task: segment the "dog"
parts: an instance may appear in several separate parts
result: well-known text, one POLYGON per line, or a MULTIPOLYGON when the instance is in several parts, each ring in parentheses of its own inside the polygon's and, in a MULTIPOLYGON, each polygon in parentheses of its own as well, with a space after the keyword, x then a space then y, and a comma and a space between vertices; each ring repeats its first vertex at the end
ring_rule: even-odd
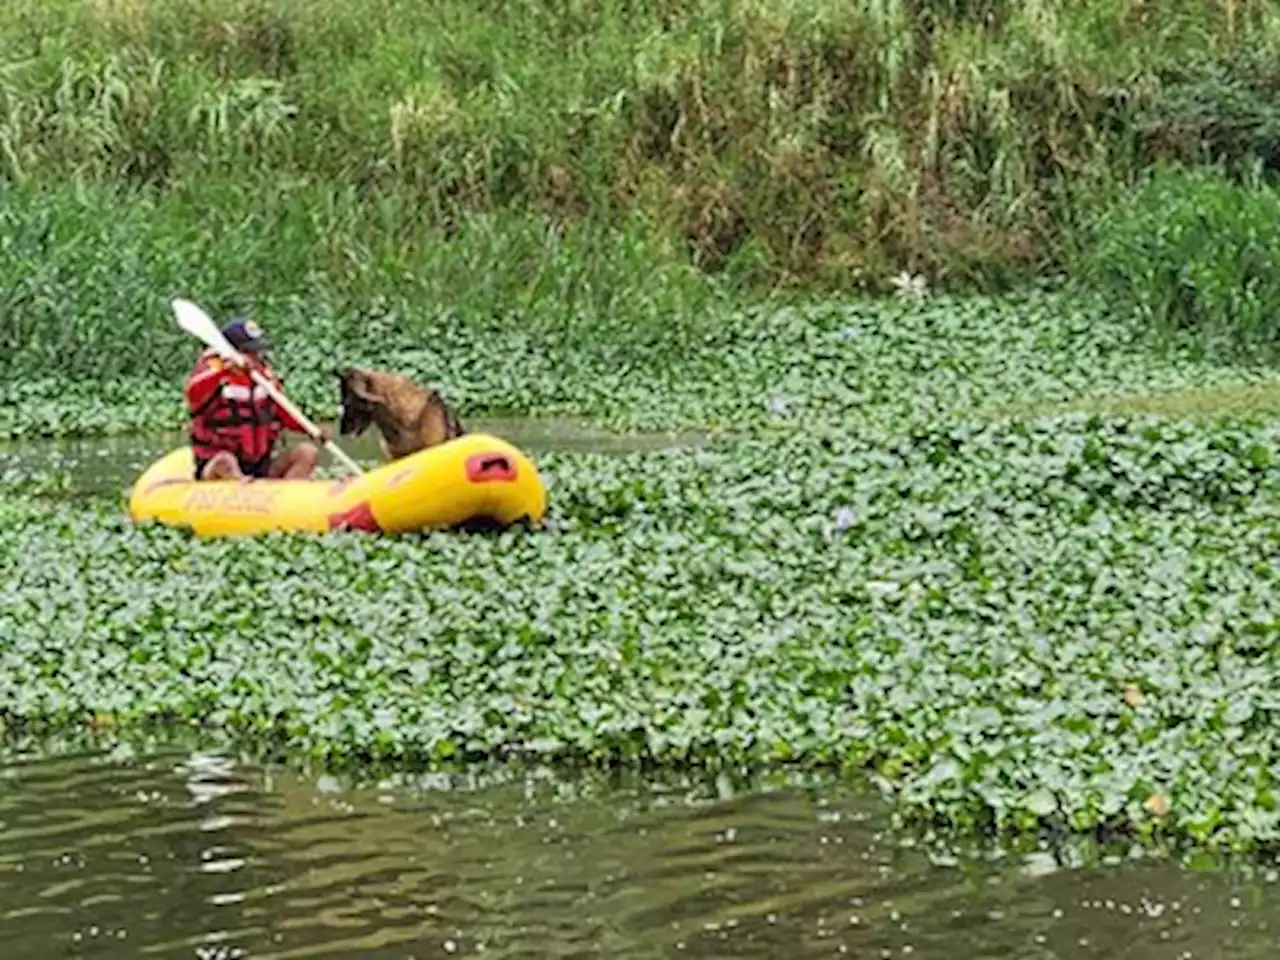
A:
POLYGON ((372 423, 381 435, 381 447, 385 460, 395 460, 465 435, 465 429, 457 414, 436 390, 421 386, 404 376, 384 371, 349 367, 335 370, 341 386, 341 414, 339 429, 341 435, 361 435, 372 423))

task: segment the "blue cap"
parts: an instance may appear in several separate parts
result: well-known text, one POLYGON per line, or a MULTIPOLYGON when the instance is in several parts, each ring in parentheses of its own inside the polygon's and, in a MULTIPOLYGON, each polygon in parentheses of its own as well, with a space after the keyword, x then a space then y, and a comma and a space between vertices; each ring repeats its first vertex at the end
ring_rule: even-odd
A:
POLYGON ((251 318, 235 317, 221 329, 222 334, 237 350, 258 352, 269 348, 269 342, 261 328, 251 318))

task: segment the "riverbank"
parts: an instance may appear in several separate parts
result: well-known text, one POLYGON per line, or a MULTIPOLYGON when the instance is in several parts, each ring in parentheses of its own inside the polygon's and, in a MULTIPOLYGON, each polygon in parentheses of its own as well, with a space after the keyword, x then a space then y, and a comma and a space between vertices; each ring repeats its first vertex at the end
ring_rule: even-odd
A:
MULTIPOLYGON (((1126 201, 1155 162, 1221 163, 1232 173, 1275 166, 1274 68, 1279 16, 1269 3, 1164 3, 1159 17, 1104 2, 964 4, 795 5, 777 0, 630 3, 550 9, 534 4, 289 3, 284 0, 216 0, 193 7, 61 0, 7 3, 0 12, 0 177, 7 188, 0 209, 0 381, 45 375, 56 381, 166 380, 188 361, 189 347, 165 322, 169 297, 193 296, 218 316, 253 312, 280 329, 297 364, 394 357, 463 391, 484 389, 523 413, 533 397, 498 397, 477 369, 519 352, 525 372, 551 337, 618 353, 617 368, 637 358, 677 360, 719 329, 744 298, 784 290, 809 296, 894 292, 896 278, 923 277, 931 290, 1004 292, 1047 275, 1075 271, 1092 250, 1091 281, 1159 316, 1190 254, 1220 288, 1206 303, 1228 328, 1250 307, 1227 292, 1250 280, 1262 295, 1280 285, 1266 249, 1245 249, 1269 219, 1241 217, 1238 207, 1280 203, 1213 184, 1159 184, 1133 212, 1126 201), (1119 200, 1122 213, 1099 243, 1091 228, 1119 200), (437 349, 467 360, 443 369, 430 357, 437 349), (1149 247, 1172 209, 1174 234, 1149 247)), ((1246 325, 1270 329, 1264 310, 1246 325)))
POLYGON ((1105 2, 794 4, 779 0, 613 3, 574 5, 373 2, 296 4, 281 0, 217 0, 194 7, 57 0, 9 3, 0 14, 6 103, 0 176, 31 185, 82 179, 177 193, 217 180, 242 212, 255 186, 267 184, 276 207, 288 207, 290 188, 312 193, 312 210, 339 230, 333 253, 354 237, 380 238, 378 255, 423 255, 475 214, 500 213, 564 224, 613 224, 631 214, 646 241, 699 268, 749 278, 884 291, 898 269, 926 273, 932 281, 998 288, 1058 265, 1078 217, 1127 189, 1137 172, 1159 159, 1266 160, 1278 16, 1269 3, 1166 2, 1159 13, 1105 2))
MULTIPOLYGON (((282 0, 216 0, 196 8, 61 1, 0 9, 1 118, 0 437, 170 428, 182 420, 174 389, 195 347, 171 322, 169 298, 193 297, 218 317, 251 313, 274 334, 294 395, 320 418, 334 413, 336 364, 379 364, 437 384, 474 416, 587 414, 614 426, 702 428, 774 407, 779 365, 797 358, 830 381, 847 376, 805 356, 809 319, 833 310, 879 316, 885 308, 847 303, 862 293, 1012 291, 1065 275, 1105 299, 1105 309, 1201 347, 1234 341, 1256 360, 1274 339, 1269 304, 1280 290, 1280 262, 1265 241, 1280 195, 1249 172, 1275 173, 1274 67, 1280 16, 1267 4, 1166 3, 1160 19, 1103 3, 1000 3, 980 13, 908 2, 869 6, 702 2, 677 10, 662 2, 548 10, 536 5, 323 3, 303 9, 282 0), (1166 160, 1193 168, 1144 178, 1166 160)), ((988 306, 975 323, 988 336, 988 306)))

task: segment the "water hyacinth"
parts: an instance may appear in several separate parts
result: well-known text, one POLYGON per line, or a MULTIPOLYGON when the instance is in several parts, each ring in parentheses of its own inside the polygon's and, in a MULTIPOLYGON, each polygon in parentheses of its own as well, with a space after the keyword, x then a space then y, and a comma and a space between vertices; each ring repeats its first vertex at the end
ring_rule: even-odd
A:
POLYGON ((549 532, 391 541, 348 536, 198 543, 173 530, 128 528, 112 502, 78 507, 18 497, 5 500, 0 557, 12 574, 2 586, 0 692, 8 723, 125 724, 153 718, 188 719, 270 739, 330 759, 433 760, 518 753, 599 762, 836 764, 872 770, 905 816, 973 828, 1033 830, 1045 822, 1239 845, 1274 841, 1274 637, 1280 613, 1269 547, 1280 535, 1274 511, 1276 428, 1180 424, 1080 415, 1039 421, 869 430, 858 435, 740 440, 706 449, 630 455, 562 454, 544 457, 557 514, 549 532), (858 503, 836 536, 830 518, 858 503))
MULTIPOLYGON (((331 370, 337 358, 395 370, 441 387, 465 416, 587 417, 605 428, 635 430, 855 430, 862 424, 959 417, 975 411, 1061 409, 1063 404, 1159 403, 1163 397, 1172 411, 1217 388, 1211 405, 1239 406, 1232 397, 1275 410, 1273 378, 1265 367, 1246 361, 1208 363, 1176 350, 1154 350, 1142 322, 1111 316, 1098 303, 1068 292, 1037 292, 1018 297, 864 301, 813 299, 784 305, 725 298, 711 308, 692 301, 673 305, 661 334, 645 332, 644 299, 635 309, 570 317, 554 314, 553 303, 503 325, 464 319, 446 328, 407 297, 368 315, 386 320, 386 334, 372 340, 353 332, 334 304, 325 300, 280 302, 266 296, 256 314, 278 343, 277 356, 292 398, 318 420, 336 416, 338 393, 331 370)), ((196 349, 179 333, 155 371, 89 379, 45 377, 33 363, 27 375, 0 379, 0 438, 98 435, 185 426, 180 384, 196 349)), ((166 304, 155 303, 137 325, 173 336, 166 304)))

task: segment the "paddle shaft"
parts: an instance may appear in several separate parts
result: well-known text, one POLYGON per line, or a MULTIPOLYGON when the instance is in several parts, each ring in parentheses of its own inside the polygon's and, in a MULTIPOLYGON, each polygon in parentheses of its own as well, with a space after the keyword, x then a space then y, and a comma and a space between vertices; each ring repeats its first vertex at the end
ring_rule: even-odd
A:
POLYGON ((269 379, 256 369, 248 368, 251 378, 259 385, 287 412, 304 428, 314 441, 320 443, 337 459, 357 475, 363 475, 362 469, 330 439, 323 438, 318 427, 313 423, 272 384, 269 379))

